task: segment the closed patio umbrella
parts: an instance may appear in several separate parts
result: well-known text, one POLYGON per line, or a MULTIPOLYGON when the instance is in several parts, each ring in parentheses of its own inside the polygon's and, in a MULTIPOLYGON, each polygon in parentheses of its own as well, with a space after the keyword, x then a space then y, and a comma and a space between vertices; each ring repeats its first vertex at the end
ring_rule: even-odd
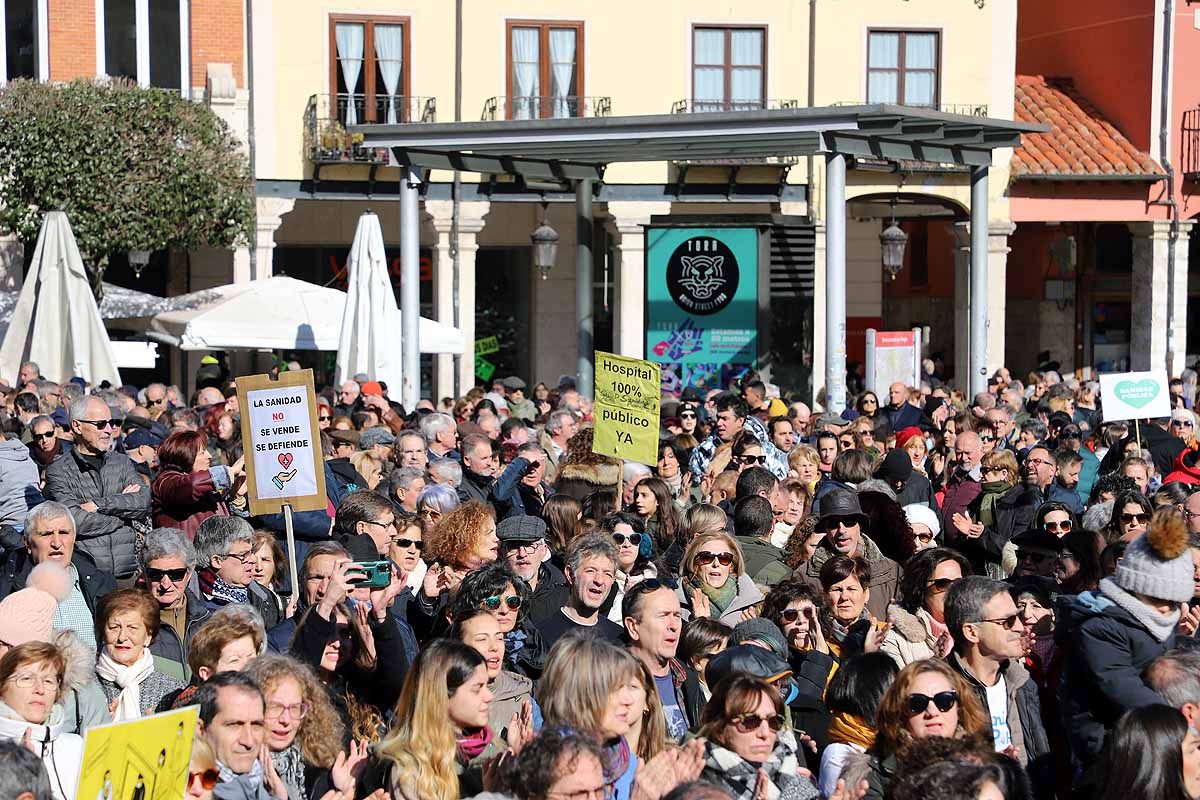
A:
POLYGON ((82 259, 65 213, 60 210, 46 213, 32 259, 0 349, 0 377, 15 383, 21 363, 28 360, 38 363, 42 375, 49 380, 62 383, 77 375, 94 385, 106 380, 115 386, 122 385, 110 341, 91 290, 82 259))
POLYGON ((369 211, 360 216, 348 260, 347 292, 341 323, 337 354, 337 380, 344 381, 357 374, 364 373, 391 386, 402 386, 401 351, 401 319, 388 273, 384 242, 378 216, 369 211))

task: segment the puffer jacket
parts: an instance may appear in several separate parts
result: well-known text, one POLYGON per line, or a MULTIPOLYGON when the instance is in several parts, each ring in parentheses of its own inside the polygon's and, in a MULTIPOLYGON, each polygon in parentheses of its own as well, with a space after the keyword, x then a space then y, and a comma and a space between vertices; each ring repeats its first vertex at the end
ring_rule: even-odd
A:
POLYGON ((1055 643, 1066 654, 1058 696, 1060 717, 1076 764, 1085 767, 1099 757, 1107 733, 1127 709, 1166 702, 1143 682, 1142 673, 1153 659, 1174 647, 1175 637, 1173 633, 1164 641, 1160 641, 1128 611, 1100 592, 1089 592, 1061 597, 1057 605, 1055 643))
POLYGON ((137 569, 137 554, 139 538, 133 527, 134 523, 147 524, 149 519, 151 495, 138 475, 131 460, 123 453, 107 452, 98 471, 81 459, 77 449, 55 460, 47 469, 45 492, 47 498, 64 504, 70 509, 76 525, 77 546, 93 557, 100 569, 119 578, 131 577, 137 569), (86 511, 79 507, 88 500, 94 502, 98 509, 95 513, 86 511), (138 492, 123 493, 123 489, 132 484, 141 488, 138 492))
POLYGON ((108 710, 108 701, 98 683, 94 669, 96 658, 95 651, 81 640, 74 631, 61 629, 53 632, 52 642, 64 656, 66 663, 63 685, 58 701, 64 710, 63 730, 67 733, 82 733, 91 727, 111 723, 112 717, 108 710))
POLYGON ((937 637, 932 633, 931 619, 923 608, 912 614, 896 604, 891 604, 887 611, 887 620, 892 626, 881 645, 880 650, 892 658, 901 669, 912 662, 941 656, 936 647, 937 637))
MULTIPOLYGON (((762 601, 765 597, 748 574, 737 577, 737 590, 733 599, 718 619, 718 621, 733 627, 743 619, 742 612, 762 601)), ((676 591, 681 603, 683 620, 687 621, 692 618, 691 597, 685 587, 691 584, 690 579, 681 582, 676 591)))
POLYGON ((23 524, 27 511, 44 501, 40 486, 40 476, 38 466, 31 457, 29 449, 17 439, 1 439, 0 444, 0 524, 15 525, 23 524))
POLYGON ((32 745, 36 753, 40 756, 48 774, 52 795, 57 800, 75 800, 83 754, 83 739, 78 735, 64 731, 65 714, 62 706, 54 704, 46 724, 28 723, 21 719, 15 711, 0 701, 0 738, 21 744, 27 730, 31 732, 32 745))

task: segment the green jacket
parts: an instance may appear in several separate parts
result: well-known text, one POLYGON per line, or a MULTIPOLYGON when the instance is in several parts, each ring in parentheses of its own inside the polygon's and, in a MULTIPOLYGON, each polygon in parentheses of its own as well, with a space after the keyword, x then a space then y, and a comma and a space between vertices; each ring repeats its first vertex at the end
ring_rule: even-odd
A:
POLYGON ((784 550, 756 537, 737 536, 736 538, 742 550, 746 574, 758 585, 771 586, 787 578, 793 572, 786 564, 784 550))

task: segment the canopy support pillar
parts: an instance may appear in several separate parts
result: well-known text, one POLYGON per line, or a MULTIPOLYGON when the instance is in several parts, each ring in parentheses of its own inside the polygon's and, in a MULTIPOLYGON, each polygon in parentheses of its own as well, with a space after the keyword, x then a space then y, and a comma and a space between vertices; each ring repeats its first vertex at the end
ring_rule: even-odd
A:
POLYGON ((420 173, 416 167, 404 166, 400 184, 401 306, 402 321, 401 342, 401 364, 403 379, 401 402, 406 412, 411 413, 415 408, 420 398, 419 299, 419 239, 420 235, 419 212, 419 187, 421 180, 420 173))
POLYGON ((970 184, 970 319, 969 384, 971 396, 987 391, 987 360, 989 305, 988 284, 988 196, 989 186, 987 165, 972 168, 970 184))
POLYGON ((825 320, 825 376, 826 396, 824 407, 827 411, 841 412, 846 404, 846 211, 845 187, 846 177, 846 155, 834 152, 826 154, 825 199, 826 247, 825 290, 826 315, 825 320))
POLYGON ((592 251, 593 213, 592 181, 587 179, 576 182, 576 223, 577 227, 576 268, 576 318, 578 347, 577 362, 577 388, 582 397, 591 397, 593 393, 594 368, 593 318, 593 255, 592 251))

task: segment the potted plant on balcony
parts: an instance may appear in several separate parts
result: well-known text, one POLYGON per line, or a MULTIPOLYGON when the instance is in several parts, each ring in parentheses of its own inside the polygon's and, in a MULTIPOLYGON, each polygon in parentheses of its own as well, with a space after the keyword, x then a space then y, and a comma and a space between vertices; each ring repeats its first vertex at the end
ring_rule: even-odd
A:
POLYGON ((322 161, 339 160, 340 136, 341 126, 336 119, 325 120, 320 133, 320 147, 319 156, 322 161))
POLYGON ((370 152, 363 147, 364 136, 360 133, 356 133, 351 136, 352 155, 354 160, 359 161, 367 161, 370 157, 370 152))

